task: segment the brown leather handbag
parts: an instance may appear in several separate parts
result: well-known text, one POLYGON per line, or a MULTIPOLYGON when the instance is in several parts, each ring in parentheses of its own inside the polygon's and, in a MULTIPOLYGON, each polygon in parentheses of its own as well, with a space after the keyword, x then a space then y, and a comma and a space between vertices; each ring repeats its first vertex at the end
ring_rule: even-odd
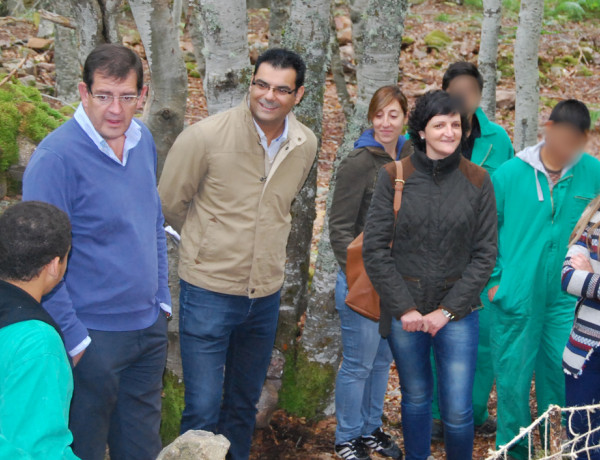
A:
MULTIPOLYGON (((362 231, 349 245, 347 249, 346 274, 348 287, 348 293, 345 300, 347 305, 353 310, 362 315, 374 321, 379 321, 380 315, 380 299, 369 278, 365 269, 362 255, 363 239, 362 231)), ((395 221, 401 206, 402 194, 405 182, 403 178, 403 168, 402 161, 395 161, 396 165, 396 177, 394 183, 394 187, 395 191, 393 205, 395 221)), ((393 241, 393 237, 390 246, 391 248, 393 241)))

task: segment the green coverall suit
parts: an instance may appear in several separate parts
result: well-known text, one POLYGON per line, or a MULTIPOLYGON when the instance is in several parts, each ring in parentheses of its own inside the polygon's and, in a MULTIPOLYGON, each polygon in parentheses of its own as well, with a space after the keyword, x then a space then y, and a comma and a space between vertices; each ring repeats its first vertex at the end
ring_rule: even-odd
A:
MULTIPOLYGON (((479 344, 473 392, 473 412, 475 425, 481 425, 488 419, 488 400, 494 381, 494 376, 489 341, 491 315, 486 291, 481 297, 484 307, 479 313, 479 344)), ((480 107, 474 115, 479 123, 481 135, 475 140, 471 157, 471 161, 487 170, 490 176, 505 162, 514 157, 514 150, 510 139, 503 127, 490 121, 480 107)), ((437 387, 434 388, 433 419, 441 419, 437 395, 437 387)), ((434 380, 437 375, 434 371, 434 380)), ((434 364, 432 354, 432 364, 434 364)))
MULTIPOLYGON (((498 395, 498 421, 496 446, 504 445, 518 435, 520 428, 531 424, 529 398, 532 379, 535 372, 538 413, 544 412, 550 404, 564 405, 565 394, 562 355, 572 325, 576 299, 561 290, 561 272, 569 239, 575 225, 585 208, 600 191, 600 162, 587 154, 582 155, 577 162, 566 168, 561 178, 551 190, 540 156, 542 142, 519 153, 517 157, 502 165, 492 177, 497 201, 499 243, 497 264, 487 289, 499 286, 491 307, 492 317, 490 341, 498 395)), ((527 448, 525 442, 510 451, 515 458, 527 459, 527 448)))

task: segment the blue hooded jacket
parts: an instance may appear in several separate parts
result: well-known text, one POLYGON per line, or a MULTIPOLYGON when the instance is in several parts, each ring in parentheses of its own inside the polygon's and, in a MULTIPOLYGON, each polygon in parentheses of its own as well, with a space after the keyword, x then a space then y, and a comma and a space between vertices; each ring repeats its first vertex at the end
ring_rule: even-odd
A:
MULTIPOLYGON (((367 147, 377 147, 385 150, 383 145, 376 141, 374 137, 374 131, 372 128, 363 132, 359 139, 354 143, 354 149, 357 149, 367 147)), ((404 136, 399 136, 396 151, 396 161, 400 160, 400 154, 403 146, 406 140, 404 136)))

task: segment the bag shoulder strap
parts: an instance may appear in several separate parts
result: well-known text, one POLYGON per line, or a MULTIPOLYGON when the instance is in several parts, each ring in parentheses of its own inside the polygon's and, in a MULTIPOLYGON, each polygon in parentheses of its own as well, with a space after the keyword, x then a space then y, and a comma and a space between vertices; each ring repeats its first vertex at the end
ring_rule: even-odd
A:
POLYGON ((404 170, 402 161, 395 161, 396 169, 396 176, 394 180, 394 191, 395 189, 393 205, 394 214, 396 218, 401 207, 402 195, 405 183, 404 176, 404 170))

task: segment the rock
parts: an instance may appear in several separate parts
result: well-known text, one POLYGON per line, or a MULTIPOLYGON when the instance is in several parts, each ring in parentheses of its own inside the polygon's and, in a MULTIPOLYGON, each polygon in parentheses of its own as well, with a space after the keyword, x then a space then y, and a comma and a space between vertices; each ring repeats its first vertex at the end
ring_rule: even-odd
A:
POLYGON ((34 75, 27 75, 18 79, 24 86, 35 86, 36 84, 36 79, 34 75))
POLYGON ((497 108, 507 109, 511 110, 515 108, 516 94, 515 90, 497 90, 496 95, 496 100, 497 108))
POLYGON ((552 65, 550 68, 550 74, 551 74, 555 77, 559 78, 563 77, 566 73, 565 69, 563 67, 556 65, 552 65))
POLYGON ((30 37, 27 42, 27 47, 39 51, 46 50, 52 45, 53 41, 52 39, 48 39, 37 37, 30 37))
POLYGON ((37 37, 44 38, 51 38, 54 33, 54 23, 45 19, 41 18, 39 22, 37 33, 37 37))
POLYGON ((267 374, 266 380, 262 390, 261 396, 257 405, 256 428, 259 429, 266 428, 269 424, 273 414, 277 408, 279 391, 282 385, 282 379, 285 362, 285 357, 279 350, 274 349, 272 354, 269 368, 267 374))
POLYGON ((348 44, 352 42, 352 24, 351 20, 349 16, 337 16, 334 18, 336 29, 336 33, 339 44, 341 46, 348 44))
POLYGON ((189 430, 163 449, 156 460, 224 460, 230 446, 230 442, 222 435, 216 435, 207 431, 197 430, 189 430))
POLYGON ((33 141, 24 136, 19 134, 17 137, 17 142, 19 154, 18 165, 24 167, 26 167, 29 162, 30 158, 37 146, 33 141))
POLYGON ((426 45, 427 45, 428 49, 435 49, 439 50, 443 48, 452 43, 452 39, 444 32, 440 30, 434 30, 425 36, 424 40, 426 45))
POLYGON ((0 171, 0 200, 4 198, 6 195, 8 190, 6 174, 0 171))
POLYGON ((340 46, 339 51, 340 49, 340 57, 343 64, 344 65, 350 64, 354 62, 355 55, 354 48, 352 44, 346 44, 348 45, 340 46))
POLYGON ((403 50, 409 47, 410 45, 414 44, 415 40, 414 38, 407 36, 403 36, 402 38, 401 49, 403 50))

